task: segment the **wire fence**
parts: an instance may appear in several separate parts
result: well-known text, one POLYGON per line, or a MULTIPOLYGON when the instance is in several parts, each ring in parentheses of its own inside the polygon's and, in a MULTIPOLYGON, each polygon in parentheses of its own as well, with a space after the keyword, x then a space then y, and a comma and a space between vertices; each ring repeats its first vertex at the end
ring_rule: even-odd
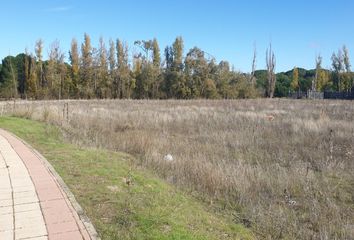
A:
POLYGON ((350 100, 354 100, 354 89, 351 91, 326 91, 322 92, 314 91, 310 91, 310 90, 306 92, 302 91, 293 92, 289 92, 288 97, 288 98, 297 99, 335 99, 350 100))

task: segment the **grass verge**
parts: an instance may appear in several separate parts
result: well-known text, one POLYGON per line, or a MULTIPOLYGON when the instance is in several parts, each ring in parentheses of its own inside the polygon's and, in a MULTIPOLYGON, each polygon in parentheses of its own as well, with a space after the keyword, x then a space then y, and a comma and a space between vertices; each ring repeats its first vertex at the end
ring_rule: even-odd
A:
POLYGON ((45 156, 61 176, 74 194, 76 198, 94 224, 102 239, 245 239, 252 239, 252 234, 241 225, 234 223, 223 216, 219 216, 207 210, 207 206, 173 187, 145 170, 135 167, 133 157, 127 154, 103 150, 80 148, 65 142, 59 129, 53 126, 29 120, 10 117, 0 117, 0 127, 9 131, 26 141, 45 156))

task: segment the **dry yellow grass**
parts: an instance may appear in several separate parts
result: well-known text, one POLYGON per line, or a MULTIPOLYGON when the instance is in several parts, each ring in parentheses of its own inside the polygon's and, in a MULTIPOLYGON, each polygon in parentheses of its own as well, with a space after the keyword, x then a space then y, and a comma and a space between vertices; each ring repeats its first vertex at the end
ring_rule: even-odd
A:
POLYGON ((170 182, 205 199, 214 207, 234 216, 236 222, 240 222, 251 228, 262 239, 354 239, 354 103, 347 101, 299 101, 276 99, 272 100, 258 99, 260 100, 178 101, 174 100, 164 101, 103 100, 99 101, 54 101, 3 103, 0 107, 3 114, 8 113, 52 123, 61 126, 69 140, 77 144, 123 151, 137 155, 141 161, 137 164, 151 169, 170 182), (173 155, 173 161, 163 160, 167 154, 173 155), (68 103, 68 111, 64 108, 64 103, 68 103))

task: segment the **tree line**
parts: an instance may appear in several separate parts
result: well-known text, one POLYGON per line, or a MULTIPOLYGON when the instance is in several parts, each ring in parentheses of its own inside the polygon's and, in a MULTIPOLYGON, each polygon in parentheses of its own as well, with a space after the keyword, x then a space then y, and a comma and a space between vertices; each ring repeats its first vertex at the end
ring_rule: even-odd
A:
POLYGON ((274 87, 274 97, 285 97, 289 95, 289 93, 300 91, 301 92, 307 92, 308 90, 320 92, 327 91, 332 91, 345 92, 354 91, 354 74, 351 70, 351 66, 348 49, 345 45, 339 49, 337 53, 333 53, 331 59, 331 69, 326 69, 322 67, 322 61, 323 59, 321 55, 316 56, 315 60, 314 69, 308 70, 302 68, 294 67, 293 69, 286 72, 282 72, 272 75, 269 67, 276 61, 272 59, 274 56, 267 53, 267 70, 257 70, 254 75, 257 80, 256 89, 266 89, 273 85, 274 87), (270 81, 272 76, 275 81, 270 81))
POLYGON ((256 51, 254 51, 251 73, 243 73, 235 71, 227 61, 216 62, 215 58, 198 47, 194 47, 184 54, 184 43, 182 37, 177 37, 173 43, 165 48, 162 55, 157 39, 134 41, 137 51, 131 54, 127 44, 119 39, 109 40, 108 47, 101 36, 97 47, 92 46, 89 34, 84 34, 84 38, 81 44, 73 38, 67 58, 58 41, 54 41, 49 47, 47 59, 44 61, 44 42, 40 39, 36 42, 33 54, 27 51, 16 56, 8 56, 3 59, 0 68, 0 98, 51 99, 100 99, 107 98, 122 99, 126 98, 145 99, 166 99, 170 98, 183 99, 209 98, 214 99, 250 98, 263 96, 268 97, 279 97, 286 96, 287 92, 292 91, 313 89, 318 90, 330 89, 335 90, 347 90, 353 88, 353 75, 350 69, 348 50, 344 47, 332 56, 333 70, 323 69, 321 65, 322 59, 319 55, 316 59, 316 69, 309 71, 295 68, 291 72, 275 74, 276 60, 271 44, 266 53, 266 62, 267 70, 256 70, 256 51))

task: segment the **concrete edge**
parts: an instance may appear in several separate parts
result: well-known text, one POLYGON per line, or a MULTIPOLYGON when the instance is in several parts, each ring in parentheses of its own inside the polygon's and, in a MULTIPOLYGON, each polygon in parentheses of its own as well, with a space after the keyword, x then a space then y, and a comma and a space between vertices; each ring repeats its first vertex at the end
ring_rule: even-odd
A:
POLYGON ((41 154, 29 144, 24 140, 20 138, 11 132, 7 131, 8 130, 2 129, 7 132, 11 135, 16 138, 24 144, 43 162, 45 166, 51 173, 55 179, 67 196, 72 206, 78 215, 89 235, 92 240, 101 240, 93 224, 80 205, 77 201, 74 195, 70 190, 69 188, 54 168, 42 154, 41 154))

